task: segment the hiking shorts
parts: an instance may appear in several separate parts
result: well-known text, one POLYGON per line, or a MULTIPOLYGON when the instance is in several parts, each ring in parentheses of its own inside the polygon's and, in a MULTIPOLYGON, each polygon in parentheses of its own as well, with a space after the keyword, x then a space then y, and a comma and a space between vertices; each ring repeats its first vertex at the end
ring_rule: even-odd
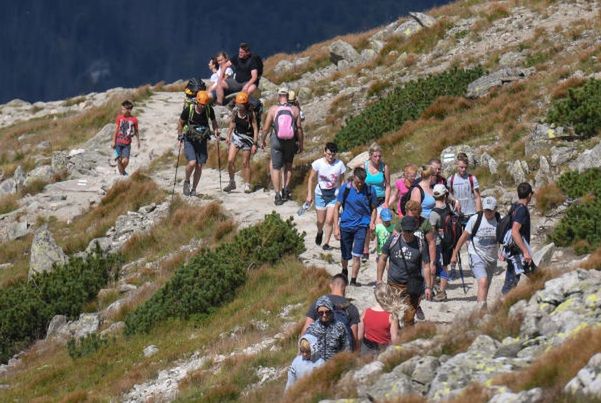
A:
POLYGON ((230 77, 230 78, 226 79, 226 83, 228 86, 226 93, 227 95, 241 91, 246 83, 244 82, 241 83, 230 77))
POLYGON ((488 262, 480 258, 478 255, 470 253, 471 268, 474 276, 478 281, 483 278, 487 278, 490 284, 496 269, 496 260, 493 262, 488 262))
POLYGON ((330 207, 334 207, 336 203, 337 199, 337 198, 335 194, 331 196, 325 196, 322 194, 318 194, 316 191, 315 196, 315 209, 318 210, 324 210, 330 207))
POLYGON ((340 229, 341 234, 341 238, 340 242, 342 259, 347 261, 352 259, 352 257, 361 257, 363 254, 363 250, 367 231, 367 227, 360 227, 354 230, 350 230, 340 229))
POLYGON ((115 159, 122 158, 129 158, 130 156, 131 144, 116 144, 116 146, 114 150, 114 155, 115 159))
POLYGON ((232 135, 232 142, 237 149, 244 151, 250 151, 252 146, 254 143, 252 136, 241 135, 237 133, 234 131, 232 135))
POLYGON ((285 164, 292 164, 297 148, 296 142, 294 139, 288 140, 284 140, 278 139, 276 135, 272 133, 271 138, 271 152, 272 168, 278 170, 283 168, 285 164))
POLYGON ((196 161, 197 164, 205 164, 208 158, 207 141, 205 140, 199 142, 197 141, 188 140, 185 136, 184 138, 184 154, 188 162, 189 161, 196 161))

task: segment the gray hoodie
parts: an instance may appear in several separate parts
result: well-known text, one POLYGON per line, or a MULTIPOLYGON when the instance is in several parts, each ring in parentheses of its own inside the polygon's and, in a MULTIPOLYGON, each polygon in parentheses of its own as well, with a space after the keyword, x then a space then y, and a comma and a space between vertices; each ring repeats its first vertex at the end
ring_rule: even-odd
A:
POLYGON ((326 362, 317 355, 317 338, 312 335, 305 335, 298 341, 300 346, 300 340, 305 339, 309 342, 311 349, 311 356, 309 360, 304 359, 301 354, 297 355, 290 366, 288 372, 288 380, 286 386, 286 390, 290 388, 297 380, 304 376, 309 374, 313 369, 322 365, 326 362))
MULTIPOLYGON (((317 350, 320 357, 327 360, 337 353, 343 351, 351 351, 351 347, 345 326, 342 322, 336 321, 332 313, 331 319, 328 323, 324 323, 319 319, 311 324, 304 335, 314 335, 317 339, 317 350)), ((334 308, 330 300, 327 296, 321 296, 316 303, 316 311, 320 307, 325 307, 333 312, 334 308)))

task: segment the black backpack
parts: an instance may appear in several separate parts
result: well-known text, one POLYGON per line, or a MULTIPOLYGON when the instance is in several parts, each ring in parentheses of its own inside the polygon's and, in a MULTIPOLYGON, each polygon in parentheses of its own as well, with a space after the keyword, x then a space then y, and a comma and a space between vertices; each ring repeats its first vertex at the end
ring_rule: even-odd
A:
POLYGON ((411 198, 411 196, 413 189, 417 187, 419 189, 421 198, 420 199, 420 203, 423 202, 423 201, 425 197, 425 193, 421 186, 419 186, 420 185, 414 183, 411 187, 408 192, 403 195, 400 201, 401 214, 406 215, 406 204, 411 198))
POLYGON ((442 249, 445 251, 450 251, 455 247, 463 231, 459 215, 453 212, 448 205, 443 208, 433 208, 432 210, 441 216, 442 224, 443 236, 441 240, 442 249))
MULTIPOLYGON (((477 217, 473 227, 472 229, 471 238, 475 237, 479 228, 480 227, 483 216, 483 211, 481 211, 477 213, 477 217)), ((500 225, 501 219, 500 213, 499 212, 495 212, 495 217, 497 221, 498 225, 500 225)))
POLYGON ((334 304, 333 303, 334 307, 333 311, 335 320, 340 322, 344 324, 351 348, 353 348, 354 344, 354 336, 352 332, 350 320, 350 316, 348 310, 351 303, 347 302, 343 304, 334 304))
POLYGON ((513 216, 515 212, 515 206, 513 203, 506 216, 503 217, 498 223, 496 230, 496 239, 497 243, 504 245, 504 239, 507 232, 511 230, 513 222, 513 216))

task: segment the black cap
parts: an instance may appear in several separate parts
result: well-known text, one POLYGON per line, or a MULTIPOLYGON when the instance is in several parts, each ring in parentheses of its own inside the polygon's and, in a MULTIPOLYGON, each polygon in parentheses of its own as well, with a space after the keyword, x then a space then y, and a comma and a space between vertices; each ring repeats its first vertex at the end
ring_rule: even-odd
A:
POLYGON ((397 230, 402 231, 404 231, 413 232, 417 230, 419 226, 418 220, 414 217, 410 216, 404 216, 401 220, 397 226, 397 230))

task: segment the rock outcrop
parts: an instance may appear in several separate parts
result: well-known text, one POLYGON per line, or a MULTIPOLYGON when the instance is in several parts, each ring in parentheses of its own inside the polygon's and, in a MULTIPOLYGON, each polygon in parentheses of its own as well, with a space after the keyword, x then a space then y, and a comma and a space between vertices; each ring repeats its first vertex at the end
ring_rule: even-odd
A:
POLYGON ((31 279, 33 275, 43 272, 51 271, 54 264, 65 264, 68 259, 64 252, 56 243, 47 226, 45 225, 37 230, 34 237, 31 248, 30 266, 28 278, 31 279))

